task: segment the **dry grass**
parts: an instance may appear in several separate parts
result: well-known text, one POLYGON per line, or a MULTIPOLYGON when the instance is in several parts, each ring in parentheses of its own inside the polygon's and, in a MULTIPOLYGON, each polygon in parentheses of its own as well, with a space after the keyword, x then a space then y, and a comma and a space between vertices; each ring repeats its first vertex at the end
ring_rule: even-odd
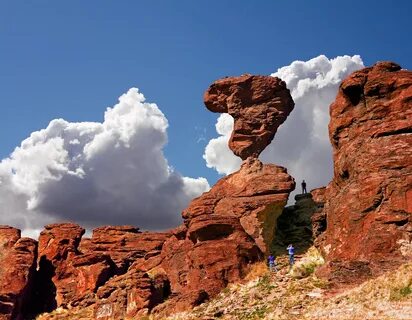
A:
POLYGON ((268 268, 265 262, 258 262, 254 264, 253 264, 248 274, 246 275, 245 280, 246 281, 250 281, 263 276, 268 272, 268 268))
POLYGON ((93 309, 91 308, 83 308, 81 309, 77 308, 74 310, 70 310, 61 308, 57 308, 57 309, 50 313, 45 313, 40 315, 36 317, 36 320, 88 320, 93 319, 93 309))
POLYGON ((319 251, 315 247, 311 247, 300 261, 299 261, 291 268, 290 275, 295 278, 303 278, 307 277, 313 273, 317 267, 321 266, 325 262, 319 251))
MULTIPOLYGON (((404 265, 397 270, 367 282, 357 288, 349 290, 339 295, 330 297, 326 295, 328 284, 317 278, 310 272, 313 264, 320 265, 320 254, 311 248, 304 257, 297 262, 293 270, 289 271, 286 256, 277 258, 280 271, 276 273, 270 273, 264 261, 251 266, 246 283, 229 285, 214 299, 196 307, 191 311, 175 314, 167 318, 152 315, 133 319, 157 320, 161 319, 178 320, 212 319, 235 320, 275 319, 280 320, 402 320, 412 320, 412 262, 404 265)), ((58 309, 44 317, 40 316, 37 320, 81 320, 92 319, 91 309, 71 311, 58 309)))
POLYGON ((375 320, 412 320, 412 263, 407 264, 402 265, 399 269, 368 281, 356 288, 343 293, 338 296, 325 300, 321 306, 314 306, 307 311, 304 319, 325 319, 344 320, 348 319, 375 320))

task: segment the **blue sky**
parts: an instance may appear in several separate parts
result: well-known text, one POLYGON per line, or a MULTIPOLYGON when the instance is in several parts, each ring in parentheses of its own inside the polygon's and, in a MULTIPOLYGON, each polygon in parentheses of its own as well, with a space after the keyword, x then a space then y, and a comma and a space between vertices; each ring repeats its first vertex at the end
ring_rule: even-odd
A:
POLYGON ((331 57, 346 54, 360 54, 365 64, 369 65, 378 60, 394 60, 406 68, 411 68, 412 45, 410 39, 410 16, 412 5, 411 1, 398 1, 389 7, 387 2, 369 1, 218 1, 72 1, 68 2, 42 1, 3 1, 0 5, 0 41, 1 48, 0 99, 2 114, 0 118, 0 156, 5 157, 31 132, 44 127, 54 118, 63 118, 70 121, 101 121, 105 108, 114 104, 118 96, 134 85, 144 93, 148 101, 157 103, 169 121, 169 142, 165 152, 170 164, 186 175, 207 177, 213 183, 217 176, 213 170, 205 167, 202 155, 206 141, 215 136, 214 125, 217 116, 206 111, 202 103, 203 92, 212 81, 222 76, 246 73, 268 74, 295 60, 306 60, 321 54, 331 57), (196 142, 205 129, 205 141, 196 142))
POLYGON ((76 221, 89 229, 104 224, 134 224, 143 228, 157 230, 175 226, 180 223, 180 212, 193 197, 202 193, 220 177, 215 170, 226 173, 236 171, 240 162, 227 148, 226 140, 230 131, 230 118, 219 117, 220 133, 216 132, 217 115, 207 111, 203 104, 203 92, 217 78, 247 73, 268 75, 287 65, 278 75, 286 81, 295 100, 295 109, 262 155, 261 160, 286 166, 298 182, 305 177, 309 189, 327 184, 332 174, 331 151, 327 136, 328 106, 335 96, 339 82, 351 72, 380 60, 393 60, 408 69, 412 68, 412 52, 410 19, 412 1, 375 1, 236 1, 220 0, 198 1, 97 1, 0 1, 0 160, 0 215, 0 223, 19 227, 28 235, 36 235, 45 223, 64 220, 76 221), (170 127, 165 131, 165 119, 154 107, 144 103, 133 87, 139 88, 149 102, 156 103, 167 119, 170 127), (31 133, 47 127, 50 121, 59 118, 45 130, 38 132, 25 142, 25 148, 15 150, 31 133), (118 97, 127 92, 122 101, 103 119, 106 108, 118 104, 118 97), (205 151, 210 169, 202 157, 209 142, 209 152, 205 151), (178 174, 171 173, 166 162, 177 170, 178 174), (93 124, 74 124, 85 121, 98 122, 93 124))

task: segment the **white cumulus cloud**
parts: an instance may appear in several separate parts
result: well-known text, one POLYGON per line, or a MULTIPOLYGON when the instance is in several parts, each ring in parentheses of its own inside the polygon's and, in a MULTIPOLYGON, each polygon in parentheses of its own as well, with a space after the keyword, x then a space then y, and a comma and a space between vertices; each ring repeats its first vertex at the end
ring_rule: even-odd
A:
MULTIPOLYGON (((351 56, 339 56, 329 60, 324 54, 307 61, 295 61, 289 65, 281 68, 271 75, 278 77, 285 81, 295 102, 295 107, 284 124, 280 126, 274 140, 261 154, 262 162, 273 163, 286 167, 291 175, 296 179, 299 187, 300 180, 305 179, 308 185, 308 190, 314 188, 325 185, 331 180, 333 171, 332 151, 328 136, 329 106, 335 98, 340 82, 354 71, 364 67, 361 57, 357 55, 351 56)), ((232 153, 228 147, 227 143, 233 127, 233 118, 227 114, 223 114, 218 118, 216 126, 218 137, 209 141, 204 154, 204 158, 208 167, 216 169, 219 173, 228 174, 239 169, 241 160, 232 153)), ((299 191, 300 186, 295 192, 299 191)))
POLYGON ((146 102, 144 96, 135 87, 119 98, 119 103, 112 108, 106 109, 103 123, 91 122, 72 123, 61 119, 56 119, 50 122, 47 128, 34 132, 15 149, 11 155, 0 162, 0 224, 7 224, 21 228, 28 235, 36 234, 44 224, 56 221, 74 221, 90 228, 106 224, 133 224, 144 229, 164 229, 178 225, 181 221, 180 212, 192 198, 209 189, 208 181, 204 178, 195 178, 184 177, 170 167, 163 153, 163 148, 167 142, 167 120, 156 104, 146 102))

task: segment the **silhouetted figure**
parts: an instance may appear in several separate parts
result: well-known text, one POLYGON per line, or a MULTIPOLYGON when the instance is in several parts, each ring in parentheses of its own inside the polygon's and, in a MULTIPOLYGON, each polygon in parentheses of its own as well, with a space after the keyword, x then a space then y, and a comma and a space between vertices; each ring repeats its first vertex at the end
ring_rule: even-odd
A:
POLYGON ((308 193, 307 192, 306 187, 306 183, 304 179, 301 184, 302 188, 302 194, 308 193))

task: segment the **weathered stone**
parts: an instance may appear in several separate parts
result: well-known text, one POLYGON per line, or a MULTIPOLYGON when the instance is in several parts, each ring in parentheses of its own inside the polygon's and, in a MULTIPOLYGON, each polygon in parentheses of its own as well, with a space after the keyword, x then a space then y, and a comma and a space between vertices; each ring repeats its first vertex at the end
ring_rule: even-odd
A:
POLYGON ((314 245, 318 246, 318 242, 321 241, 320 235, 326 230, 327 226, 326 212, 323 210, 326 199, 325 197, 326 187, 322 187, 310 191, 311 194, 316 207, 314 214, 312 216, 312 229, 314 241, 314 245))
POLYGON ((356 270, 352 266, 358 264, 362 265, 360 273, 374 275, 412 258, 412 251, 408 249, 412 240, 412 226, 410 198, 412 184, 412 71, 402 70, 399 65, 389 62, 380 62, 373 66, 353 73, 342 83, 335 101, 330 108, 331 120, 329 126, 329 133, 333 148, 334 164, 334 179, 327 187, 325 209, 327 220, 327 228, 320 245, 329 263, 319 272, 328 273, 332 279, 339 273, 341 281, 358 281, 356 270))
POLYGON ((83 239, 80 244, 79 250, 84 253, 91 252, 108 255, 116 264, 116 273, 121 274, 125 272, 132 263, 138 259, 143 258, 151 251, 160 250, 166 238, 170 236, 170 233, 141 232, 136 228, 132 226, 105 226, 93 230, 93 234, 91 239, 83 239))
POLYGON ((7 226, 0 226, 0 320, 21 320, 25 319, 26 308, 30 301, 32 286, 33 275, 35 271, 36 265, 37 241, 27 238, 21 238, 20 230, 7 226))
POLYGON ((204 94, 204 103, 211 112, 228 113, 234 118, 234 128, 229 143, 229 147, 235 154, 244 160, 251 156, 257 158, 259 155, 272 140, 278 128, 286 119, 289 114, 293 109, 294 103, 289 91, 286 87, 286 83, 277 77, 263 76, 242 75, 238 77, 228 77, 215 81, 204 94))
POLYGON ((236 282, 243 278, 248 271, 251 263, 263 258, 268 249, 268 245, 272 242, 276 220, 287 202, 288 196, 295 186, 294 180, 289 176, 284 168, 273 165, 263 165, 259 160, 251 158, 244 162, 240 170, 218 181, 210 191, 193 200, 183 214, 185 221, 185 227, 178 228, 164 244, 162 252, 163 261, 161 265, 169 280, 173 297, 166 305, 156 308, 155 312, 163 312, 180 311, 201 303, 207 299, 214 296, 229 283, 236 282))

